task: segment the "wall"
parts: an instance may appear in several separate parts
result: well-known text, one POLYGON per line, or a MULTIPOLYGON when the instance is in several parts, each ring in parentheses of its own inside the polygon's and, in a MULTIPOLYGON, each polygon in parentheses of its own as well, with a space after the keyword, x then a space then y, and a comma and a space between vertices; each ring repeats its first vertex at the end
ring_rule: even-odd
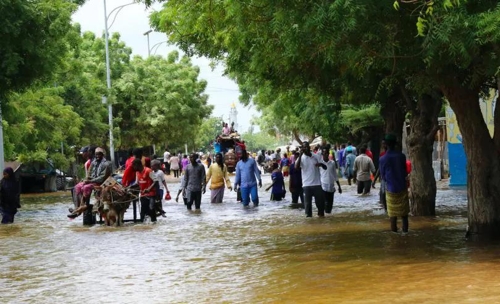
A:
MULTIPOLYGON (((449 105, 446 110, 447 132, 447 138, 449 162, 450 186, 463 186, 467 184, 467 177, 466 166, 467 162, 465 152, 462 143, 462 138, 456 117, 449 105)), ((498 99, 498 91, 492 90, 489 97, 479 99, 481 110, 491 136, 493 136, 494 124, 494 111, 497 99, 498 99)))

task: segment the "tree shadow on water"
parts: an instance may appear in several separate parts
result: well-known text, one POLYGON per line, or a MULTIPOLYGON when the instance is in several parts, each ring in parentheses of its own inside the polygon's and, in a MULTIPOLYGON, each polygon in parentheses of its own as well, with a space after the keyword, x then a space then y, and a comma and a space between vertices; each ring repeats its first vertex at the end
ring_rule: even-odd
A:
POLYGON ((285 232, 279 237, 273 239, 265 245, 268 255, 278 254, 283 255, 290 263, 317 260, 336 263, 356 260, 370 262, 424 263, 432 261, 453 262, 469 262, 478 259, 496 260, 500 259, 496 253, 500 247, 499 243, 480 243, 468 242, 465 237, 465 229, 466 219, 453 217, 410 217, 410 232, 406 235, 401 233, 401 222, 399 222, 399 233, 389 232, 389 219, 385 217, 373 217, 360 220, 331 218, 330 223, 328 218, 321 222, 320 218, 311 227, 285 232))

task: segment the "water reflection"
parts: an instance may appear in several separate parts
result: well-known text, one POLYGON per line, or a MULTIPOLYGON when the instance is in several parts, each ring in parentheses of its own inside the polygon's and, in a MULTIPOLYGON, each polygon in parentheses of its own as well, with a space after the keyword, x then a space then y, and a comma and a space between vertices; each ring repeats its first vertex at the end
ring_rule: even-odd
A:
MULTIPOLYGON (((0 227, 0 260, 2 267, 0 278, 2 302, 49 303, 73 303, 85 301, 100 303, 353 303, 385 302, 392 300, 411 302, 445 302, 449 303, 494 301, 500 297, 499 281, 495 279, 499 270, 498 245, 464 242, 466 202, 465 191, 443 191, 438 193, 438 218, 411 218, 409 236, 402 236, 388 232, 389 223, 377 201, 377 196, 361 197, 353 195, 355 188, 343 187, 346 193, 336 196, 334 214, 325 218, 306 218, 302 210, 288 208, 289 202, 268 202, 269 193, 260 191, 261 204, 258 208, 244 209, 236 201, 235 193, 226 193, 226 202, 221 205, 209 205, 209 192, 205 195, 200 215, 187 212, 183 204, 172 201, 164 205, 168 218, 160 218, 158 223, 134 224, 128 223, 123 227, 83 227, 80 218, 69 222, 65 216, 70 203, 67 196, 23 198, 23 207, 14 225, 0 227)), ((176 193, 178 184, 170 184, 171 193, 176 193)), ((131 219, 131 210, 125 215, 131 219)))

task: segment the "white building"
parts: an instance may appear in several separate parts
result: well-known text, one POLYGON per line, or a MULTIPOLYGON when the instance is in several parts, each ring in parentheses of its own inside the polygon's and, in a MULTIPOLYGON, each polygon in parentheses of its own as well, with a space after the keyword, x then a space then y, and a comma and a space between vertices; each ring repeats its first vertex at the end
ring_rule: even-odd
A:
POLYGON ((234 121, 234 129, 238 131, 240 133, 243 131, 239 129, 239 126, 237 120, 238 111, 237 111, 235 103, 234 102, 231 104, 231 108, 229 114, 229 127, 234 121))

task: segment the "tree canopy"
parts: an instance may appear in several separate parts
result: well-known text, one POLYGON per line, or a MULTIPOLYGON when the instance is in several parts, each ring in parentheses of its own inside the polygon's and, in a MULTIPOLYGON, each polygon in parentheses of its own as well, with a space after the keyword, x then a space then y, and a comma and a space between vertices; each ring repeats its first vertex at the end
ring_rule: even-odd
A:
POLYGON ((132 59, 128 68, 123 74, 120 79, 115 82, 116 100, 115 110, 119 113, 116 119, 119 130, 120 142, 123 147, 140 146, 152 143, 173 143, 184 142, 186 138, 194 138, 199 127, 202 123, 203 119, 208 117, 212 110, 213 106, 207 104, 208 97, 204 92, 206 85, 206 80, 198 80, 199 68, 193 66, 190 59, 185 56, 179 59, 178 53, 174 51, 168 55, 167 59, 157 56, 153 56, 146 59, 137 56, 132 59))
POLYGON ((71 29, 71 15, 77 6, 66 0, 34 0, 30 1, 0 1, 0 10, 2 14, 0 25, 0 99, 4 98, 10 92, 21 90, 27 87, 37 80, 51 75, 54 69, 61 64, 68 47, 66 38, 71 29))
MULTIPOLYGON (((471 210, 469 225, 474 232, 486 232, 499 233, 500 212, 494 202, 500 198, 500 192, 483 179, 494 174, 500 183, 500 164, 497 153, 500 149, 500 119, 495 119, 495 136, 490 137, 479 108, 478 95, 486 87, 498 87, 500 83, 498 75, 500 63, 498 26, 500 21, 500 4, 494 0, 474 1, 397 1, 392 5, 382 1, 371 0, 303 1, 222 1, 168 0, 161 11, 151 14, 151 22, 156 29, 167 33, 171 41, 189 54, 203 55, 226 63, 227 71, 242 87, 244 101, 255 97, 257 105, 265 99, 258 99, 263 90, 270 90, 279 104, 281 96, 288 96, 286 106, 278 109, 284 113, 297 108, 310 111, 318 100, 326 100, 324 104, 379 103, 384 112, 404 122, 404 111, 411 111, 422 138, 432 138, 437 113, 440 106, 440 96, 444 95, 455 112, 463 134, 465 150, 469 159, 469 187, 471 210), (482 145, 494 148, 486 158, 493 160, 494 164, 485 166, 475 151, 482 145), (314 99, 302 98, 313 91, 314 99), (401 107, 403 115, 390 110, 401 107), (289 96, 303 96, 298 99, 289 96), (485 174, 477 174, 478 169, 485 174)), ((420 160, 427 159, 417 168, 432 172, 427 144, 414 138, 414 155, 420 160)), ((302 128, 311 129, 311 121, 299 116, 302 128)), ((322 113, 316 112, 319 121, 322 113)), ((402 128, 394 123, 396 130, 402 128)), ((494 115, 500 116, 500 109, 494 115)))
MULTIPOLYGON (((23 92, 20 86, 11 87, 9 93, 5 93, 4 116, 6 158, 27 161, 50 158, 58 160, 57 165, 66 165, 74 156, 74 147, 91 144, 106 147, 108 142, 108 114, 106 105, 102 104, 102 96, 107 94, 104 39, 89 32, 81 33, 79 24, 68 27, 60 44, 64 49, 54 61, 51 70, 27 83, 23 92), (64 149, 65 155, 60 154, 64 149)), ((204 118, 208 117, 212 110, 212 106, 207 105, 206 81, 199 79, 199 68, 193 65, 188 57, 179 58, 178 52, 173 52, 166 58, 155 56, 144 59, 139 56, 132 57, 132 49, 121 40, 118 32, 110 36, 110 49, 112 88, 108 100, 114 104, 114 112, 116 145, 118 149, 156 144, 180 145, 185 143, 187 139, 194 138, 204 118)))

